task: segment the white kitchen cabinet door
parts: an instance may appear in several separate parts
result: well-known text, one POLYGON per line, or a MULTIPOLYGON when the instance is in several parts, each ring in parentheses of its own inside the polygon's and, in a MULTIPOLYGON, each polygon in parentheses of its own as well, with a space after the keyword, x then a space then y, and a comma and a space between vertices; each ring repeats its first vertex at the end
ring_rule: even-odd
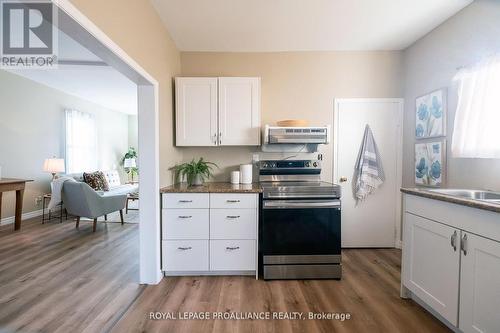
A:
POLYGON ((462 240, 465 252, 462 250, 461 265, 460 300, 460 316, 459 327, 464 333, 473 332, 500 332, 500 318, 499 314, 500 306, 500 243, 485 238, 464 232, 462 232, 462 240))
POLYGON ((217 78, 212 78, 179 77, 175 79, 176 102, 176 146, 217 146, 217 115, 218 111, 217 92, 217 78))
POLYGON ((219 80, 219 145, 225 146, 232 145, 236 146, 251 145, 260 145, 260 109, 261 105, 260 90, 260 78, 242 77, 221 77, 219 80))
POLYGON ((460 250, 460 230, 405 212, 403 252, 405 263, 403 274, 404 285, 438 313, 455 326, 458 324, 459 280, 460 250))

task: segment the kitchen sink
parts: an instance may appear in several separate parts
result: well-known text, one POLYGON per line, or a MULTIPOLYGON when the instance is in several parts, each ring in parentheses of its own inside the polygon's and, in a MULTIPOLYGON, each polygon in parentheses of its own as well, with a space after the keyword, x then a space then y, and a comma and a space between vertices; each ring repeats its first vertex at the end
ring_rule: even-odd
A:
POLYGON ((429 189, 429 191, 446 195, 459 197, 468 199, 484 201, 496 203, 500 203, 500 193, 496 192, 481 190, 454 189, 429 189))

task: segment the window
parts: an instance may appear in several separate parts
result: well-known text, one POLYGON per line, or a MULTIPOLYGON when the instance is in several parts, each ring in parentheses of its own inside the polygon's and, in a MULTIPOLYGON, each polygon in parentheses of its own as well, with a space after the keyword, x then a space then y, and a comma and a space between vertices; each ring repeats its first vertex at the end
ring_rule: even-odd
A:
POLYGON ((458 96, 459 95, 452 140, 452 153, 453 157, 471 158, 500 158, 500 56, 495 56, 487 59, 471 67, 462 69, 455 78, 459 84, 458 96))
POLYGON ((94 115, 74 110, 66 110, 65 114, 66 134, 66 146, 65 150, 66 164, 66 172, 70 174, 91 171, 95 171, 97 167, 97 135, 96 124, 94 115))

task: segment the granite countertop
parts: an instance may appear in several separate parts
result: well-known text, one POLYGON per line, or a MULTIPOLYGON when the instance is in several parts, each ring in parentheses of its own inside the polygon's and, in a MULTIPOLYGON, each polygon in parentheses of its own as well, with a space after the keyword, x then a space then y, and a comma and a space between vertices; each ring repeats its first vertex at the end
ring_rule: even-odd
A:
POLYGON ((484 201, 474 199, 470 199, 454 196, 444 194, 436 192, 433 192, 423 188, 401 188, 401 192, 408 194, 414 195, 447 202, 461 205, 495 212, 500 213, 500 204, 492 203, 484 201))
POLYGON ((245 184, 233 184, 226 182, 208 182, 200 186, 189 186, 185 183, 180 183, 165 187, 161 188, 160 193, 262 193, 262 188, 259 183, 245 184))

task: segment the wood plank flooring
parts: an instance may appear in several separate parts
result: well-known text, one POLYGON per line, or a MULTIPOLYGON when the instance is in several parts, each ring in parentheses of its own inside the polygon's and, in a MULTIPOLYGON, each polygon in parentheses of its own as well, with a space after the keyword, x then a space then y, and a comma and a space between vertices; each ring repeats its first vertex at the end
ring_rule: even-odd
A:
MULTIPOLYGON (((354 249, 343 251, 343 280, 273 281, 258 281, 251 277, 167 277, 157 286, 138 286, 138 224, 98 223, 97 233, 92 233, 92 223, 82 221, 80 229, 76 230, 73 220, 60 224, 55 221, 41 225, 40 218, 23 222, 22 231, 14 232, 12 225, 0 226, 0 332, 258 332, 450 332, 447 328, 414 302, 399 298, 400 265, 401 251, 393 249, 362 250, 354 249), (150 320, 149 314, 156 311, 163 312, 238 312, 302 312, 305 316, 310 312, 342 312, 351 314, 351 319, 346 321, 330 320, 150 320)), ((130 212, 125 220, 137 218, 137 212, 130 212)), ((109 215, 109 222, 119 221, 119 216, 109 215)))

